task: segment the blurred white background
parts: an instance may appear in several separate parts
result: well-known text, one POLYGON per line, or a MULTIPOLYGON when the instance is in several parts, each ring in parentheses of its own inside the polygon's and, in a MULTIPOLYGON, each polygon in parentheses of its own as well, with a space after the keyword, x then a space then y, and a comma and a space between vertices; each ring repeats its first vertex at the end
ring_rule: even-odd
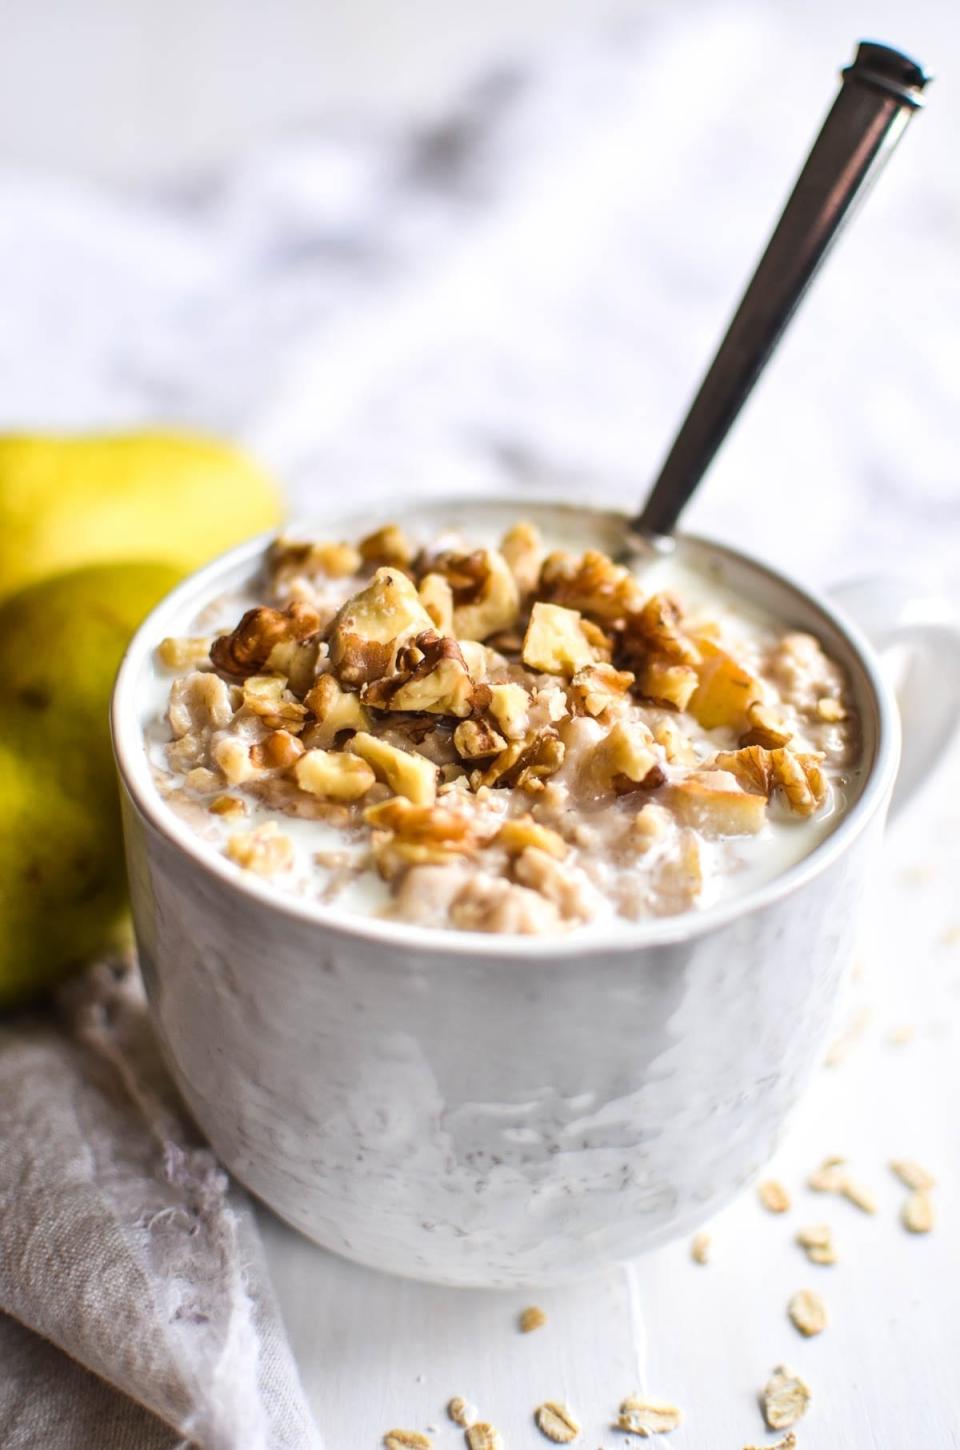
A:
POLYGON ((805 38, 814 32, 839 65, 857 36, 884 39, 914 53, 949 84, 959 74, 960 12, 952 0, 765 0, 754 6, 734 0, 522 0, 162 0, 5 0, 0 10, 0 148, 7 160, 112 177, 170 176, 185 168, 219 161, 283 128, 347 112, 387 117, 426 112, 449 101, 468 78, 507 53, 523 55, 573 23, 595 23, 602 15, 657 12, 690 22, 692 33, 710 11, 777 12, 784 22, 785 47, 769 59, 772 67, 791 66, 790 30, 805 38))

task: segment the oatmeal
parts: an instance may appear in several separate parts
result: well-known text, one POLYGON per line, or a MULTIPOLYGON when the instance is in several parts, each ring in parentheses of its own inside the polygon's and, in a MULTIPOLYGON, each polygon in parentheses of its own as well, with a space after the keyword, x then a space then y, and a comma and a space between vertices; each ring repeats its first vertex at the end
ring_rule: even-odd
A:
POLYGON ((215 600, 180 638, 157 641, 156 668, 166 699, 146 734, 156 780, 169 805, 237 869, 269 878, 278 889, 369 915, 468 931, 532 934, 572 931, 596 921, 625 923, 694 910, 768 879, 810 851, 841 815, 857 762, 857 719, 845 677, 813 636, 791 631, 663 560, 627 569, 596 549, 551 549, 533 525, 519 522, 495 546, 459 534, 412 540, 395 524, 354 542, 277 541, 251 594, 215 600))

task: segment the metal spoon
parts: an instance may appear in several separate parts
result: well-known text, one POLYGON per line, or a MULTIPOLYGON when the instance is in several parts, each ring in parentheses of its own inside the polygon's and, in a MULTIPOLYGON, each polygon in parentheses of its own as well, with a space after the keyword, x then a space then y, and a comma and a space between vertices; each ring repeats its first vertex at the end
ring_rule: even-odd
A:
POLYGON ((671 546, 668 537, 751 391, 857 195, 862 195, 898 142, 913 112, 923 105, 922 91, 929 79, 918 64, 899 51, 874 42, 860 42, 854 61, 842 71, 842 87, 823 125, 765 251, 661 469, 643 509, 632 525, 631 542, 643 551, 671 546))

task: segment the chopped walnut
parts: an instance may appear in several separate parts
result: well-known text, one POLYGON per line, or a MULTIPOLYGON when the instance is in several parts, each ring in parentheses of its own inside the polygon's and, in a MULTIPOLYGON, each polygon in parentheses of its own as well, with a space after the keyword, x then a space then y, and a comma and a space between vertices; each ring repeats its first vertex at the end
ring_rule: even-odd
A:
POLYGON ((772 751, 770 757, 774 775, 778 786, 782 789, 790 806, 796 813, 806 816, 811 814, 823 804, 827 791, 826 781, 821 768, 822 757, 813 753, 801 754, 784 748, 772 751))
POLYGON ((528 734, 531 698, 527 690, 521 684, 507 683, 490 684, 490 697, 489 711, 507 740, 514 741, 524 738, 528 734))
POLYGON ((608 663, 598 663, 579 670, 571 681, 570 691, 575 703, 580 710, 595 718, 627 700, 636 677, 630 672, 618 670, 608 663))
POLYGON ((478 549, 469 554, 444 553, 431 561, 431 572, 440 573, 447 581, 452 591, 454 603, 454 631, 457 637, 481 641, 514 625, 519 615, 519 592, 511 570, 500 552, 493 549, 478 549))
POLYGON ((543 730, 522 741, 513 742, 495 758, 486 771, 480 774, 478 781, 479 786, 515 787, 536 793, 543 788, 543 782, 561 767, 565 753, 565 746, 554 731, 543 730))
POLYGON ((417 805, 432 805, 436 799, 437 781, 437 767, 422 755, 402 750, 368 732, 360 731, 348 741, 348 749, 360 757, 370 765, 378 778, 384 781, 397 794, 402 795, 417 805))
POLYGON ((757 746, 772 750, 786 746, 792 738, 792 733, 770 708, 760 702, 755 702, 747 707, 747 720, 749 728, 740 738, 739 744, 746 747, 757 746))
POLYGON ((701 662, 701 651, 684 629, 682 610, 678 601, 669 593, 658 593, 651 596, 639 611, 631 613, 625 621, 623 636, 623 653, 631 668, 637 663, 642 665, 648 656, 653 656, 675 665, 696 666, 701 662))
POLYGON ((559 604, 608 624, 621 620, 642 607, 643 598, 640 583, 628 569, 613 562, 608 556, 597 550, 587 550, 580 558, 560 549, 548 555, 541 569, 538 592, 543 599, 559 604))
POLYGON ((768 798, 776 788, 782 790, 791 808, 799 815, 811 815, 823 802, 826 795, 826 783, 818 755, 797 753, 787 748, 768 750, 758 744, 730 752, 719 752, 714 763, 719 770, 732 774, 746 791, 768 798))
POLYGON ((271 769, 284 769, 292 765, 304 752, 304 746, 298 738, 287 730, 280 728, 273 731, 260 742, 255 743, 251 748, 250 754, 253 765, 271 769))
POLYGON ((198 667, 209 662, 209 654, 212 641, 208 635, 201 637, 165 637, 157 647, 157 658, 166 669, 179 670, 198 667))
POLYGON ((507 741, 483 719, 468 719, 461 722, 454 731, 453 740, 458 753, 464 760, 479 760, 488 759, 506 749, 507 741))
POLYGON ((219 816, 242 816, 247 814, 248 810, 246 801, 239 797, 226 794, 221 794, 214 798, 207 808, 210 813, 219 816))
POLYGON ((215 741, 211 748, 211 756, 215 764, 219 768, 228 784, 236 786, 248 783, 262 775, 263 767, 256 764, 252 758, 250 746, 242 739, 235 736, 225 735, 215 741))
POLYGON ((403 569, 409 567, 412 563, 416 553, 400 527, 394 524, 389 524, 368 535, 360 541, 358 548, 359 559, 368 564, 394 566, 403 569))
POLYGON ((354 801, 366 794, 373 785, 376 778, 375 772, 368 763, 352 753, 319 749, 312 749, 305 752, 294 765, 294 778, 299 788, 315 796, 336 801, 354 801))
POLYGON ((433 621, 421 602, 415 586, 398 568, 379 568, 367 587, 348 600, 337 614, 329 638, 330 661, 341 683, 352 686, 367 684, 394 672, 398 651, 407 640, 426 631, 433 633, 433 621))
POLYGON ((759 680, 742 667, 732 656, 708 639, 698 635, 697 642, 702 658, 696 667, 699 681, 698 686, 689 701, 688 708, 699 724, 707 730, 726 725, 740 732, 747 728, 750 707, 761 701, 761 688, 759 680))
POLYGON ((272 729, 284 728, 298 732, 307 713, 306 707, 288 689, 286 680, 282 677, 269 675, 255 675, 247 677, 242 686, 243 707, 260 718, 272 729))
POLYGON ((501 541, 500 550, 512 573, 521 596, 525 597, 535 592, 545 551, 540 533, 536 526, 527 522, 519 522, 506 533, 501 541))
POLYGON ((270 876, 290 868, 294 858, 293 846, 289 837, 282 834, 275 822, 269 821, 247 833, 236 834, 227 841, 226 850, 227 857, 242 868, 263 876, 270 876))
POLYGON ((677 663, 661 657, 652 657, 637 665, 636 688, 638 694, 653 703, 681 711, 686 709, 699 684, 699 678, 695 669, 685 664, 677 663))
POLYGON ((247 611, 236 628, 229 634, 218 637, 211 647, 210 658, 218 674, 227 680, 241 680, 260 673, 277 644, 304 640, 316 634, 322 625, 316 608, 296 600, 283 611, 267 607, 259 607, 247 611))
POLYGON ((680 821, 698 830, 708 838, 754 834, 761 830, 766 820, 767 801, 765 796, 751 794, 739 788, 733 776, 723 771, 703 771, 675 783, 670 789, 670 803, 680 821))
POLYGON ((428 573, 421 581, 419 587, 419 599, 430 616, 437 631, 443 635, 452 636, 454 632, 453 611, 453 593, 450 585, 443 575, 436 573, 428 573))
POLYGON ((521 1333, 527 1334, 533 1332, 547 1324, 547 1316, 544 1310, 538 1305, 531 1305, 522 1310, 518 1318, 517 1324, 521 1333))
POLYGON ((342 731, 369 730, 370 716, 356 693, 345 691, 331 673, 322 674, 304 698, 304 705, 314 718, 303 731, 303 742, 307 747, 327 749, 333 744, 336 737, 342 731))
POLYGON ((453 855, 472 852, 478 843, 470 822, 463 814, 441 806, 414 805, 404 797, 396 797, 366 808, 364 819, 378 832, 389 833, 389 839, 377 840, 375 850, 382 874, 391 877, 400 865, 444 864, 453 855))
POLYGON ((303 542, 281 537, 273 545, 270 556, 271 571, 276 584, 282 585, 296 578, 313 578, 320 573, 334 580, 347 577, 356 573, 362 562, 360 552, 350 544, 343 542, 303 542))
POLYGON ((440 636, 432 629, 418 634, 414 640, 402 646, 396 659, 396 673, 365 686, 361 694, 366 704, 377 709, 432 713, 464 718, 483 708, 489 699, 487 687, 476 683, 471 676, 457 640, 440 636))
POLYGON ((603 637, 578 611, 554 604, 538 602, 533 606, 523 644, 522 659, 529 668, 553 674, 571 676, 603 658, 603 637))
POLYGON ((534 821, 531 816, 525 815, 517 818, 509 819, 502 824, 494 839, 494 844, 500 846, 513 856, 519 854, 529 847, 535 847, 555 858, 562 859, 568 852, 568 845, 557 832, 534 821))
POLYGON ((640 788, 653 789, 663 784, 665 776, 649 730, 639 722, 629 725, 618 721, 602 739, 596 749, 591 763, 593 775, 604 787, 615 790, 619 794, 640 788))

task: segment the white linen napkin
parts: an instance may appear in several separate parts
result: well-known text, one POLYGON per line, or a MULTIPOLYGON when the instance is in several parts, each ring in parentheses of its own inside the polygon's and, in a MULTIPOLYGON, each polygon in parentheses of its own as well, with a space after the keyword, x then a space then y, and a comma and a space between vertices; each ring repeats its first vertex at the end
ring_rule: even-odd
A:
POLYGON ((208 1450, 318 1450, 319 1442, 270 1293, 249 1204, 227 1179, 181 1110, 160 1060, 134 965, 118 962, 98 964, 61 993, 57 1013, 13 1018, 0 1031, 0 1307, 9 1318, 0 1318, 0 1442, 6 1450, 80 1450, 80 1446, 167 1448, 186 1443, 208 1450), (54 1344, 76 1364, 53 1353, 54 1344))

